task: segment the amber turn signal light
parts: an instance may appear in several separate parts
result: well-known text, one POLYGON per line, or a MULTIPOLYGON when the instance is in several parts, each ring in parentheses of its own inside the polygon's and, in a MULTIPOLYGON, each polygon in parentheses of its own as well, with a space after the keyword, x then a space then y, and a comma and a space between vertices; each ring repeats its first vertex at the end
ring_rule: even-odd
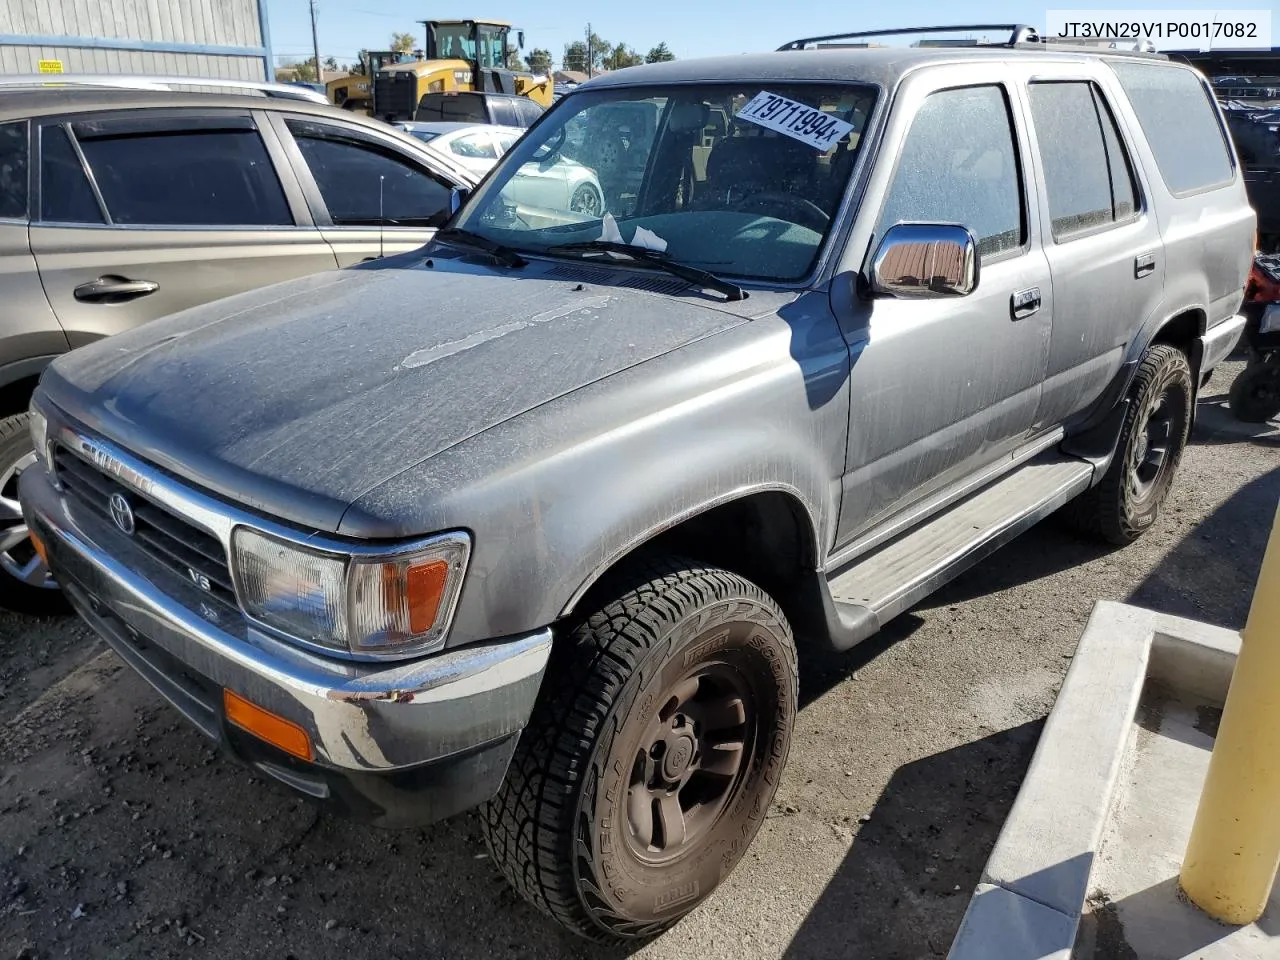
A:
POLYGON ((410 632, 414 634, 424 633, 431 629, 436 619, 444 593, 449 571, 449 563, 444 560, 434 560, 409 567, 406 573, 406 592, 408 604, 410 632))
POLYGON ((224 709, 228 721, 291 755, 307 761, 313 760, 312 745, 306 732, 296 724, 258 706, 229 690, 224 689, 224 709))
POLYGON ((40 536, 33 530, 29 530, 29 537, 35 551, 41 559, 47 568, 49 564, 46 546, 40 536))

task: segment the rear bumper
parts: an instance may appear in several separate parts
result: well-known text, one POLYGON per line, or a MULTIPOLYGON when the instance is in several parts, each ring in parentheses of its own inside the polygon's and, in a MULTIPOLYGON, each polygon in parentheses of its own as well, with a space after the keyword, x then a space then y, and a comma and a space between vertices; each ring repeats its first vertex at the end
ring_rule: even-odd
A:
POLYGON ((148 569, 145 554, 132 555, 106 520, 70 508, 41 465, 23 472, 20 493, 27 519, 46 544, 50 565, 73 606, 107 643, 205 734, 255 768, 296 791, 359 818, 387 826, 426 823, 464 810, 491 797, 502 781, 518 735, 531 711, 551 649, 550 630, 444 652, 409 662, 367 664, 335 660, 300 650, 241 621, 223 623, 181 584, 164 582, 165 571, 148 569), (227 722, 222 705, 225 688, 301 726, 314 745, 314 762, 300 761, 227 722))

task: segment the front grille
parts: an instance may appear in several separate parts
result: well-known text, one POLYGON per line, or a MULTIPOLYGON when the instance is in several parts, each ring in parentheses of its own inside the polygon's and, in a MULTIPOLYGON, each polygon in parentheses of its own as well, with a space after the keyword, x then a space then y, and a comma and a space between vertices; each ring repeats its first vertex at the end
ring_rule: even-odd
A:
POLYGON ((377 75, 374 81, 374 98, 377 116, 381 118, 407 121, 413 119, 418 104, 416 75, 403 71, 385 75, 377 75))
POLYGON ((59 446, 54 449, 53 461, 56 477, 63 490, 74 502, 113 524, 109 503, 113 494, 120 493, 130 505, 135 519, 135 529, 129 540, 158 564, 171 570, 189 585, 202 586, 201 577, 207 582, 209 595, 234 607, 236 601, 225 550, 218 539, 122 484, 65 447, 59 446))

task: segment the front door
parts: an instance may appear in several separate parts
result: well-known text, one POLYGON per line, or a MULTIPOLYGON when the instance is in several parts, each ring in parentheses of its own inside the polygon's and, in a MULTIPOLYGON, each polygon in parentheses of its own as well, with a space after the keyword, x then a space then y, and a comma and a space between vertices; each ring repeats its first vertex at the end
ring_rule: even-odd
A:
POLYGON ((276 124, 282 138, 289 138, 295 146, 292 153, 301 167, 299 174, 321 232, 331 246, 341 267, 418 248, 427 242, 450 215, 451 195, 454 183, 393 145, 363 130, 296 115, 276 124))
POLYGON ((38 212, 30 227, 30 244, 50 303, 73 347, 188 307, 272 283, 337 267, 334 255, 315 228, 294 216, 307 213, 299 195, 291 204, 254 118, 247 112, 215 112, 160 115, 148 110, 105 117, 43 123, 39 128, 38 212))
POLYGON ((848 542, 893 511, 1011 452, 1029 433, 1039 401, 1053 309, 1049 272, 1021 172, 1026 169, 1026 149, 1014 120, 1016 99, 1002 82, 922 90, 923 77, 901 90, 879 156, 894 168, 881 195, 875 196, 875 182, 864 204, 864 215, 872 218, 871 251, 895 222, 955 222, 970 229, 977 241, 981 271, 977 288, 968 296, 942 299, 858 299, 842 322, 852 347, 850 423, 838 545, 848 542), (1013 308, 1037 298, 1038 308, 1013 308))

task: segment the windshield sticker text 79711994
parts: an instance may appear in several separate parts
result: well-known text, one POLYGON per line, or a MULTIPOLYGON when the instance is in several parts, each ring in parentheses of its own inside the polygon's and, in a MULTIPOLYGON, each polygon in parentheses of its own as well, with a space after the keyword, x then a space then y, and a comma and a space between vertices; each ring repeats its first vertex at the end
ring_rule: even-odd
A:
POLYGON ((827 150, 853 129, 853 125, 831 114, 767 91, 762 90, 737 112, 736 116, 805 143, 821 151, 827 150))

